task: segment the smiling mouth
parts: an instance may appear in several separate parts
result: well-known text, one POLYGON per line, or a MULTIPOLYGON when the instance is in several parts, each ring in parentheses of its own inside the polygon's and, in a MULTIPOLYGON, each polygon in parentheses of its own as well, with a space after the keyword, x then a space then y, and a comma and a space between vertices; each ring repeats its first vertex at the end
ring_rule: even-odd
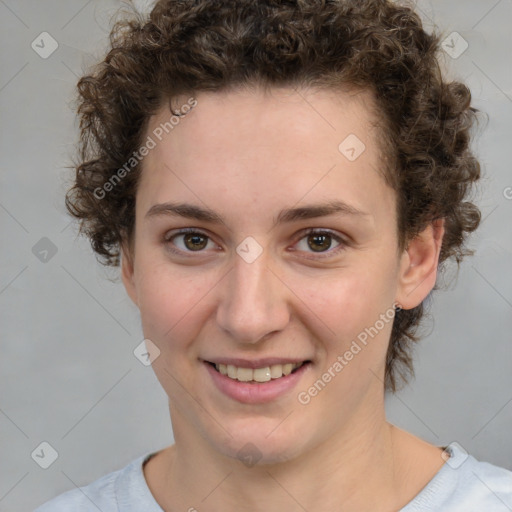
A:
POLYGON ((238 367, 233 365, 217 364, 210 362, 208 362, 216 371, 229 378, 240 382, 251 383, 263 383, 282 378, 293 373, 303 366, 312 362, 308 360, 300 363, 294 363, 278 364, 256 369, 238 367))

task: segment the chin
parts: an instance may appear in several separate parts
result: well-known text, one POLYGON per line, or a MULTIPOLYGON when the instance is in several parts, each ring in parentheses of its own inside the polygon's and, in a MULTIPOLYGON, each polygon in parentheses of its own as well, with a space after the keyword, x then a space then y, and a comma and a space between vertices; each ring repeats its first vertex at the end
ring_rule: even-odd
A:
POLYGON ((304 446, 304 432, 302 432, 300 438, 294 435, 285 428, 279 433, 280 426, 276 428, 276 421, 267 421, 263 422, 253 421, 251 427, 247 427, 243 430, 232 429, 233 437, 225 439, 221 445, 216 444, 216 449, 220 451, 225 456, 238 459, 248 467, 252 467, 255 465, 270 465, 285 462, 294 459, 302 453, 304 446), (269 428, 270 422, 273 425, 269 428))

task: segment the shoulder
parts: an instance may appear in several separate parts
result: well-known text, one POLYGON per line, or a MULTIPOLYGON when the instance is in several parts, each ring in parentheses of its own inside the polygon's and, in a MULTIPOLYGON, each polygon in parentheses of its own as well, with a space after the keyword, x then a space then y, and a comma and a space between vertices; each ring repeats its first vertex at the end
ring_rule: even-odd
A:
POLYGON ((127 482, 138 480, 142 474, 142 462, 152 454, 139 457, 131 462, 125 467, 107 474, 87 485, 67 491, 46 502, 34 510, 34 512, 67 512, 71 511, 84 512, 101 510, 103 512, 118 512, 118 501, 120 493, 129 493, 130 489, 125 488, 127 482))
POLYGON ((401 512, 424 512, 428 511, 459 512, 482 512, 483 510, 491 512, 510 512, 512 508, 512 472, 504 468, 480 461, 467 453, 456 442, 445 448, 447 455, 446 461, 441 469, 417 497, 404 508, 401 512))
POLYGON ((461 469, 457 479, 457 486, 454 493, 454 501, 465 499, 472 510, 481 510, 483 506, 485 510, 500 511, 508 511, 512 510, 512 472, 504 468, 485 462, 480 461, 469 455, 459 468, 450 468, 455 472, 459 469, 461 469))
POLYGON ((99 509, 106 512, 117 510, 115 503, 115 483, 122 470, 118 470, 102 477, 90 484, 85 486, 73 489, 63 493, 38 507, 34 512, 61 512, 73 510, 80 511, 97 510, 99 509))

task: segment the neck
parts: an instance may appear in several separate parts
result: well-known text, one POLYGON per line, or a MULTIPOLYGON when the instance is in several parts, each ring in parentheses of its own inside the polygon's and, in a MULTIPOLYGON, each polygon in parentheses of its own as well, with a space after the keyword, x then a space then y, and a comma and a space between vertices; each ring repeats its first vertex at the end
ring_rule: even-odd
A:
POLYGON ((223 510, 228 512, 244 510, 268 512, 287 510, 314 510, 318 512, 337 510, 356 510, 360 512, 383 510, 397 510, 398 496, 398 484, 403 463, 396 455, 396 441, 397 429, 385 421, 384 408, 339 432, 333 437, 324 440, 317 446, 288 461, 248 467, 236 459, 220 455, 203 437, 194 435, 178 415, 173 414, 173 429, 177 443, 168 449, 160 485, 156 485, 151 489, 160 505, 167 511, 198 509, 204 512, 223 510), (365 429, 357 428, 364 423, 365 429))

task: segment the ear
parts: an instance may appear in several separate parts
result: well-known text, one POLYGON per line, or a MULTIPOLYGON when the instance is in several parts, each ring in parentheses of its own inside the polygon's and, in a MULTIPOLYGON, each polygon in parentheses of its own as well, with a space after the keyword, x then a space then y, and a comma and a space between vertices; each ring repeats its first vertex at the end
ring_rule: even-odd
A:
POLYGON ((410 242, 407 248, 402 255, 400 265, 396 302, 405 310, 414 308, 420 304, 435 286, 439 257, 445 230, 444 225, 444 219, 438 219, 430 224, 410 242))
POLYGON ((138 306, 137 290, 136 289, 134 275, 134 267, 132 255, 131 255, 129 250, 123 245, 121 247, 121 275, 123 283, 128 294, 134 304, 138 306))

